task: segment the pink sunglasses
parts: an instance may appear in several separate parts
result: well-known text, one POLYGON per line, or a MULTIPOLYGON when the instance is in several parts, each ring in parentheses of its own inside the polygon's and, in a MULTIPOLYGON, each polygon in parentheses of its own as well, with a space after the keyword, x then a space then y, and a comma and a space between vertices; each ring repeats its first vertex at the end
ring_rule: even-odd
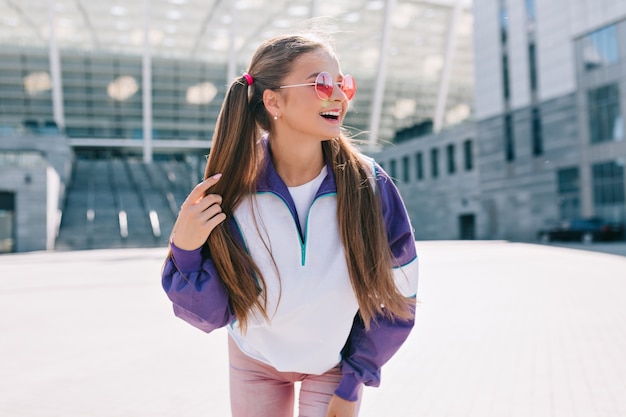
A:
MULTIPOLYGON (((315 82, 311 83, 297 84, 281 86, 278 88, 286 88, 306 86, 314 86, 318 97, 322 100, 329 100, 333 92, 335 84, 330 73, 323 71, 317 75, 315 82)), ((353 77, 347 73, 341 82, 337 83, 337 85, 343 92, 346 96, 348 100, 351 100, 354 96, 356 92, 356 84, 353 77)))

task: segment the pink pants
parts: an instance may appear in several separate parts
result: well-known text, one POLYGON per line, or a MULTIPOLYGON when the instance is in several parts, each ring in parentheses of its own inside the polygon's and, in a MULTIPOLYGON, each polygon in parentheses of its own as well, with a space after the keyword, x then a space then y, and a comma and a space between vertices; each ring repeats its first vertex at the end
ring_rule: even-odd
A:
MULTIPOLYGON (((290 372, 281 372, 270 366, 254 359, 243 353, 229 336, 230 386, 231 409, 233 417, 293 417, 294 407, 294 382, 301 381, 301 387, 299 397, 299 417, 325 417, 328 404, 341 378, 341 374, 338 366, 321 375, 313 375, 290 372)), ((360 403, 360 398, 356 408, 355 417, 357 416, 360 403)))

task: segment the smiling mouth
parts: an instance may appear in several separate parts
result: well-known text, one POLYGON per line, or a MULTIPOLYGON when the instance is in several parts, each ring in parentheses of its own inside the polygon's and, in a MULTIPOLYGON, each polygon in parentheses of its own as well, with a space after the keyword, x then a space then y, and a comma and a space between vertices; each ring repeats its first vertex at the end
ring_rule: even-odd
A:
POLYGON ((341 111, 328 111, 320 113, 321 116, 329 120, 339 120, 339 119, 341 115, 341 111))

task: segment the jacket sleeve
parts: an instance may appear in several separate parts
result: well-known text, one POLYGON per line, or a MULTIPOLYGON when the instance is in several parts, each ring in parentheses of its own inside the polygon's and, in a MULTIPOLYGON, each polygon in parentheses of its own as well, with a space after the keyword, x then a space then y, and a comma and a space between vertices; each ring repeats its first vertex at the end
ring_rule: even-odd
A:
POLYGON ((162 274, 162 286, 173 305, 174 314, 190 324, 207 333, 224 326, 233 321, 235 317, 229 302, 229 298, 226 290, 210 257, 203 256, 201 248, 191 251, 186 251, 178 248, 171 242, 172 255, 166 260, 162 274))
MULTIPOLYGON (((414 325, 415 317, 415 308, 413 304, 411 320, 392 320, 377 316, 377 321, 372 323, 367 332, 361 316, 357 313, 347 342, 343 350, 341 366, 342 378, 335 394, 344 399, 356 402, 361 384, 369 386, 379 386, 382 366, 394 355, 407 338, 414 325)), ((377 189, 382 206, 389 244, 396 263, 393 273, 397 287, 401 294, 409 298, 416 298, 418 274, 418 265, 413 230, 403 202, 397 189, 386 173, 377 165, 377 189)))

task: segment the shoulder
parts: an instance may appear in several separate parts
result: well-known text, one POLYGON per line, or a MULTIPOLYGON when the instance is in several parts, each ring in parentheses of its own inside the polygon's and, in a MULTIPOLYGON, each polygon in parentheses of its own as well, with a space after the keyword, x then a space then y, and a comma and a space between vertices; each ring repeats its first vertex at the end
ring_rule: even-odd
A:
POLYGON ((373 157, 368 156, 364 154, 359 154, 358 156, 359 160, 366 171, 376 191, 385 194, 391 193, 394 194, 398 194, 396 187, 390 176, 388 174, 376 161, 373 157))
POLYGON ((363 155, 364 161, 368 161, 371 171, 371 177, 375 185, 375 192, 377 193, 382 205, 383 213, 386 217, 390 215, 393 217, 402 214, 404 217, 406 210, 403 199, 395 183, 391 177, 373 158, 363 155))

